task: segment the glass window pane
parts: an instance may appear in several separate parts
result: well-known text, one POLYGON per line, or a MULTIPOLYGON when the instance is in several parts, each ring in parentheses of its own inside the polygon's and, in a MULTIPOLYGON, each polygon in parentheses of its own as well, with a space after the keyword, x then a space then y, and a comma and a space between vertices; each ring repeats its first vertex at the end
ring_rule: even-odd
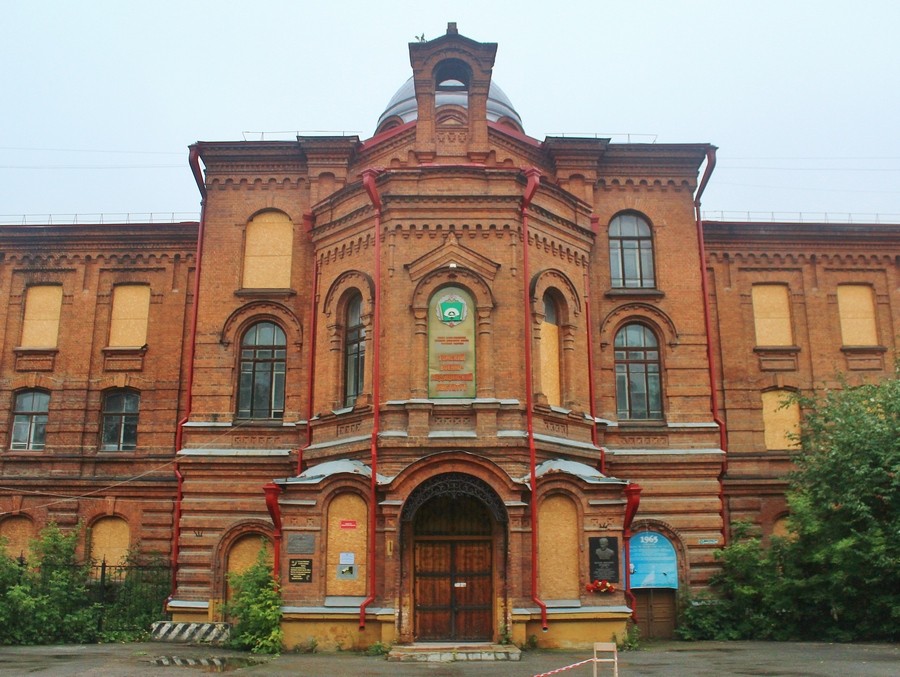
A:
POLYGON ((36 415, 34 418, 32 432, 32 436, 30 448, 36 450, 43 450, 45 445, 45 438, 47 419, 47 415, 36 415))
POLYGON ((121 448, 124 450, 133 450, 136 448, 138 416, 126 416, 124 419, 124 424, 122 434, 122 441, 121 448))

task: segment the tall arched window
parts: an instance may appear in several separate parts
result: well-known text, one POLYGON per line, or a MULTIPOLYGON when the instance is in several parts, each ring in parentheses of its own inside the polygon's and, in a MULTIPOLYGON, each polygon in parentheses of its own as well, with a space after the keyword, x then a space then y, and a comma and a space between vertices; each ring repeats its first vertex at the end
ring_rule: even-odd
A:
POLYGON ((49 393, 37 390, 28 390, 17 394, 15 399, 13 427, 10 445, 11 450, 43 450, 45 446, 45 438, 50 397, 49 393))
POLYGON ((357 293, 347 302, 345 317, 344 350, 344 406, 353 406, 363 389, 365 346, 365 329, 362 319, 362 296, 357 293))
POLYGON ((609 235, 611 282, 613 288, 655 288, 656 284, 654 269, 652 232, 647 220, 636 214, 621 214, 613 219, 609 227, 609 235))
POLYGON ((551 292, 547 290, 543 297, 544 319, 541 325, 540 363, 541 371, 541 388, 550 405, 561 406, 562 402, 560 327, 559 307, 551 292))
POLYGON ((101 442, 101 450, 106 451, 123 451, 136 449, 140 394, 134 390, 118 389, 106 393, 103 399, 101 442))
POLYGON ((615 338, 615 361, 617 404, 617 414, 620 419, 639 420, 662 419, 662 410, 660 356, 657 338, 649 328, 641 324, 634 323, 626 325, 619 330, 615 338))
POLYGON ((286 367, 286 339, 284 331, 277 325, 272 322, 264 321, 253 325, 244 333, 241 344, 240 377, 238 403, 238 417, 249 419, 282 419, 284 412, 285 381, 286 367))

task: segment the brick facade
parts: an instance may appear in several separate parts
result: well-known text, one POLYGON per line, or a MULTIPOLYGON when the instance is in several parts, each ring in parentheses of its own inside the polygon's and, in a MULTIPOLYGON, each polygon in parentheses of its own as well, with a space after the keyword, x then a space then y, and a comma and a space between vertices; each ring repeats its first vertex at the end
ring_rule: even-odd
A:
POLYGON ((200 142, 191 148, 195 170, 205 167, 201 224, 1 227, 0 384, 0 438, 12 441, 20 392, 50 393, 44 449, 3 450, 0 520, 26 517, 35 532, 50 519, 68 527, 114 516, 128 523, 132 547, 174 556, 177 581, 168 607, 177 620, 221 620, 234 546, 255 533, 271 544, 282 586, 288 646, 316 637, 322 647, 410 642, 419 637, 525 641, 534 633, 545 646, 574 646, 621 632, 634 599, 626 589, 627 540, 634 531, 662 536, 677 554, 677 589, 702 588, 715 570, 714 551, 726 542, 728 519, 750 519, 770 534, 785 511, 783 495, 791 450, 765 449, 761 392, 809 390, 846 372, 851 382, 890 375, 900 333, 897 267, 900 226, 707 223, 698 238, 697 202, 702 173, 711 169, 715 149, 705 144, 617 144, 590 138, 531 139, 511 117, 498 116, 490 74, 497 45, 477 43, 450 31, 440 39, 411 45, 415 120, 387 117, 374 137, 299 137, 296 141, 200 142), (290 287, 245 288, 244 279, 266 281, 264 258, 247 255, 248 230, 261 214, 289 221, 290 287), (118 284, 149 284, 151 292, 147 344, 126 349, 108 348, 111 289, 118 284), (751 286, 765 282, 789 285, 795 346, 755 346, 751 286), (63 285, 57 347, 19 346, 28 286, 63 285), (873 291, 878 345, 842 346, 836 297, 838 284, 869 285, 873 291), (101 450, 102 394, 117 388, 141 393, 136 450, 101 450), (639 263, 654 275, 625 285, 612 275, 610 225, 623 215, 646 228, 652 256, 639 263), (591 550, 599 537, 619 544, 614 593, 586 592, 598 565, 591 550), (445 604, 419 571, 426 548, 445 548, 455 603, 445 604), (465 295, 468 324, 446 339, 433 303, 447 292, 465 295), (474 543, 485 543, 481 569, 467 578, 455 556, 474 543), (428 359, 441 343, 463 346, 436 378, 428 359), (358 388, 348 395, 350 345, 363 356, 358 388), (465 90, 464 106, 446 103, 445 83, 465 90), (465 593, 482 589, 484 604, 463 612, 465 593), (621 346, 629 327, 650 344, 621 346), (471 382, 474 397, 440 397, 471 382), (264 324, 271 344, 247 342, 264 324), (269 411, 269 415, 240 415, 245 405, 269 411), (446 519, 433 507, 451 498, 446 519), (631 513, 638 484, 642 488, 637 516, 631 513), (349 326, 357 298, 359 327, 349 326), (623 387, 633 399, 623 411, 623 387))

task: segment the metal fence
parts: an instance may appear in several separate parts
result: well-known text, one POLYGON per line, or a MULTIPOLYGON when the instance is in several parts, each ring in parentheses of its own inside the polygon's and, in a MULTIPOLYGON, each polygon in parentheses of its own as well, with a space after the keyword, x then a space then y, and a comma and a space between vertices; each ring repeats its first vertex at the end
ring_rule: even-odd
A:
POLYGON ((171 573, 168 565, 108 565, 104 562, 90 566, 87 585, 90 601, 96 604, 98 609, 98 632, 149 630, 152 622, 166 619, 164 608, 165 601, 170 591, 171 573))

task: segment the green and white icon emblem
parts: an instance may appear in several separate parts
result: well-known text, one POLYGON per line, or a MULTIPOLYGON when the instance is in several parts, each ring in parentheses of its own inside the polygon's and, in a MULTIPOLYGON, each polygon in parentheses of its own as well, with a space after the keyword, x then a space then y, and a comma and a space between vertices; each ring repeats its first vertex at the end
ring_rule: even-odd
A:
POLYGON ((440 298, 436 306, 436 313, 438 320, 447 325, 452 327, 462 322, 466 319, 468 312, 466 301, 461 297, 455 294, 449 294, 440 298))

